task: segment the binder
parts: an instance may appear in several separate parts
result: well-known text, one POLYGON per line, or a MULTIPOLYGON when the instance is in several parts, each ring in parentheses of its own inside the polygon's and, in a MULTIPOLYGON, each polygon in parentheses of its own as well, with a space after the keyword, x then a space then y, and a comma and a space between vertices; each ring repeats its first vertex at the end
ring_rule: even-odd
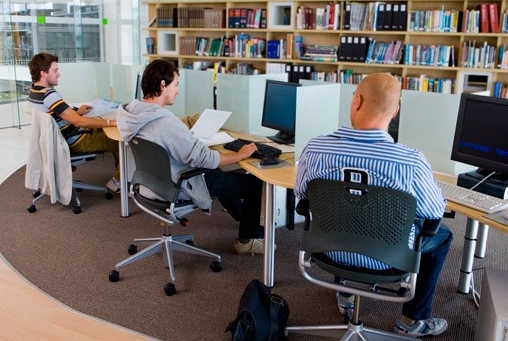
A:
POLYGON ((348 30, 350 29, 351 11, 351 4, 349 3, 345 3, 344 6, 344 19, 343 28, 344 30, 348 30))
POLYGON ((347 36, 341 36, 340 38, 339 55, 339 60, 341 61, 345 61, 346 59, 345 55, 346 53, 347 36))

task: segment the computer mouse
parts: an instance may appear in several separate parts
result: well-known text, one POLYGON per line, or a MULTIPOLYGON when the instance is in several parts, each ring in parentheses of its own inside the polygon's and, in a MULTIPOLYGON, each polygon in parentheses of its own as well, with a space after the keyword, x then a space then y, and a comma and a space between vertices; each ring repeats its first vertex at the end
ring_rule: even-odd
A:
POLYGON ((260 161, 260 165, 275 165, 279 163, 279 160, 276 158, 265 158, 260 161))

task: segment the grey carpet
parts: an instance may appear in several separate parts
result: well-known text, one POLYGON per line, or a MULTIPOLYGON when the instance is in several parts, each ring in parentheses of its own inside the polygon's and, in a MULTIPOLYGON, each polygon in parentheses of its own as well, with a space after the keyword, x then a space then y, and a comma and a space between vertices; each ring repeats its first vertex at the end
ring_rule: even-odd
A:
MULTIPOLYGON (((108 274, 117 262, 127 257, 127 248, 134 238, 159 236, 163 230, 155 219, 140 211, 131 203, 131 217, 120 218, 120 198, 107 200, 100 194, 92 192, 81 192, 83 213, 75 216, 70 208, 59 204, 39 203, 37 213, 29 214, 26 209, 31 199, 31 192, 24 187, 24 168, 20 168, 0 186, 0 213, 2 220, 0 231, 0 251, 11 264, 30 281, 47 293, 73 308, 163 340, 228 340, 230 336, 223 331, 230 320, 234 318, 241 293, 250 279, 263 277, 263 258, 259 256, 236 256, 232 251, 232 245, 237 233, 237 224, 216 202, 211 218, 197 211, 189 215, 190 226, 173 228, 174 234, 194 233, 196 245, 222 255, 223 271, 215 274, 209 269, 210 259, 176 252, 177 295, 169 297, 164 294, 163 285, 169 281, 169 274, 162 264, 162 257, 157 255, 121 269, 119 283, 109 283, 108 274)), ((282 228, 276 229, 275 280, 274 292, 283 296, 290 305, 289 325, 330 324, 340 321, 333 291, 309 284, 297 271, 297 258, 301 227, 293 231, 282 228)), ((446 318, 451 326, 444 335, 432 339, 443 341, 473 341, 478 311, 470 295, 463 295, 456 292, 465 222, 464 216, 444 221, 454 230, 454 242, 440 279, 434 302, 434 315, 446 318)), ((400 316, 400 304, 363 299, 360 317, 367 326, 393 331, 394 321, 400 316)), ((475 261, 475 282, 478 291, 484 266, 508 269, 508 256, 506 252, 506 235, 490 230, 486 259, 475 261)), ((112 161, 107 157, 79 167, 75 176, 98 183, 106 183, 111 173, 112 161)), ((290 340, 323 340, 318 338, 294 335, 290 340)))

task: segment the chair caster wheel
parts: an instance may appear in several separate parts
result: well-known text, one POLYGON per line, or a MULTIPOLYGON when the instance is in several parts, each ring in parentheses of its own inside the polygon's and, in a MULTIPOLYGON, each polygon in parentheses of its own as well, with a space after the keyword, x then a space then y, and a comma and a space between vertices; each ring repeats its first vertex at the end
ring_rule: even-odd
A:
POLYGON ((191 239, 185 241, 186 243, 187 244, 193 246, 195 245, 193 240, 189 240, 191 239))
POLYGON ((107 191, 105 193, 105 197, 108 201, 109 200, 113 198, 113 194, 111 192, 107 191))
POLYGON ((80 214, 82 211, 81 207, 79 206, 73 206, 72 209, 75 215, 76 214, 80 214))
POLYGON ((137 245, 133 244, 131 244, 128 249, 128 253, 129 255, 133 255, 137 253, 138 252, 137 245))
POLYGON ((210 265, 211 270, 214 272, 220 272, 222 270, 221 263, 217 261, 213 261, 210 265))
POLYGON ((32 204, 28 206, 27 209, 29 213, 33 213, 37 211, 35 210, 37 210, 35 205, 32 204))
POLYGON ((33 193, 33 198, 38 198, 36 197, 40 196, 41 192, 40 194, 40 191, 37 191, 33 193))
POLYGON ((109 274, 109 281, 112 282, 118 282, 119 280, 119 272, 115 270, 112 270, 109 274))
POLYGON ((176 289, 174 284, 172 283, 168 283, 164 286, 164 290, 167 296, 171 296, 175 294, 176 294, 176 289))

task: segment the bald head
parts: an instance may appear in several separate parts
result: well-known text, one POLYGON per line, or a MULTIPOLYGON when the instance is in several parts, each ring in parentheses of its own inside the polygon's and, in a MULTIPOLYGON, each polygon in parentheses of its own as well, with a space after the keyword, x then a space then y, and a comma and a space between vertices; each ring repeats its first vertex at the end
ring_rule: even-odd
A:
POLYGON ((373 73, 364 78, 358 85, 354 94, 351 106, 351 123, 355 129, 378 129, 387 130, 391 119, 397 114, 399 107, 399 101, 401 93, 401 87, 399 81, 393 76, 387 73, 373 73))

